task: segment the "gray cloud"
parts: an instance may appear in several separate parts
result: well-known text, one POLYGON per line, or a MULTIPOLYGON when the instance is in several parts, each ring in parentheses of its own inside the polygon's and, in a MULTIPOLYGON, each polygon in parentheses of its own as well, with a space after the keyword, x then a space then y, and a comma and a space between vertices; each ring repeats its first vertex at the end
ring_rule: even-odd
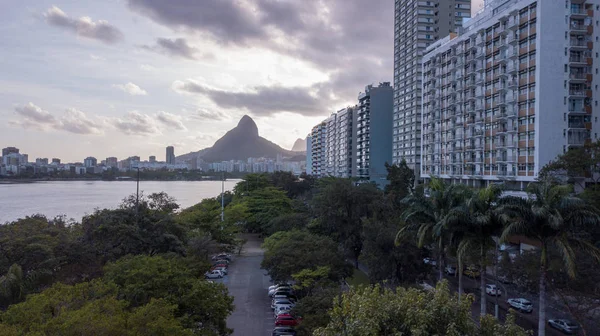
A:
POLYGON ((255 87, 252 91, 244 92, 232 92, 219 90, 207 87, 193 81, 190 80, 186 81, 176 81, 173 85, 173 89, 178 92, 183 93, 202 94, 207 96, 216 104, 220 107, 227 109, 238 109, 242 108, 246 109, 256 116, 266 116, 281 112, 289 112, 307 115, 321 115, 325 110, 325 105, 329 100, 325 97, 318 97, 311 93, 312 88, 300 87, 265 86, 255 87))
POLYGON ((89 17, 82 17, 78 19, 72 18, 70 17, 58 7, 54 6, 47 10, 44 14, 46 21, 50 24, 73 32, 77 35, 83 37, 97 40, 107 44, 113 44, 123 40, 123 33, 116 27, 103 20, 99 20, 95 22, 89 17))
POLYGON ((257 24, 251 8, 245 8, 239 1, 185 0, 164 1, 160 0, 128 0, 128 4, 131 9, 161 24, 180 30, 203 31, 209 34, 215 41, 225 44, 231 43, 243 44, 251 39, 264 37, 264 32, 257 24))
POLYGON ((76 109, 72 108, 67 109, 61 117, 57 118, 47 111, 30 102, 25 105, 15 107, 15 112, 22 119, 10 121, 11 125, 34 129, 44 131, 51 129, 85 135, 95 135, 104 134, 101 125, 95 121, 87 117, 85 113, 76 109))
POLYGON ((108 122, 118 130, 128 135, 148 135, 159 134, 161 133, 156 123, 155 119, 148 115, 141 113, 137 111, 130 111, 125 118, 114 118, 108 122))
POLYGON ((78 110, 73 108, 69 108, 61 118, 59 122, 55 126, 56 129, 62 130, 73 133, 78 134, 94 134, 98 135, 104 133, 101 126, 96 122, 88 118, 84 112, 78 110))
POLYGON ((183 123, 182 118, 182 117, 174 114, 162 111, 159 111, 156 117, 157 120, 167 126, 174 129, 183 131, 187 131, 187 129, 183 123))
POLYGON ((146 50, 163 54, 173 57, 177 57, 192 60, 197 60, 203 58, 209 58, 212 56, 209 54, 201 54, 199 49, 188 44, 185 38, 178 38, 173 40, 166 38, 158 38, 155 45, 150 46, 146 45, 141 46, 141 48, 146 50))
POLYGON ((249 0, 242 2, 231 0, 214 1, 210 0, 172 0, 168 2, 157 0, 127 0, 130 8, 173 30, 197 33, 223 45, 263 48, 309 62, 329 75, 329 80, 307 88, 261 87, 245 92, 227 92, 196 87, 186 81, 178 90, 206 95, 221 107, 228 108, 244 107, 256 114, 268 114, 286 111, 309 115, 326 115, 337 108, 356 100, 357 95, 368 84, 391 80, 393 73, 393 35, 394 3, 388 0, 355 1, 339 0, 304 1, 260 0, 249 0), (272 102, 262 101, 262 97, 269 97, 272 102))
POLYGON ((27 105, 19 106, 15 107, 15 112, 22 117, 32 123, 43 125, 54 125, 57 121, 55 117, 47 111, 34 104, 30 101, 27 105))
POLYGON ((199 108, 193 113, 192 113, 190 117, 194 119, 201 120, 208 120, 215 121, 228 120, 232 118, 226 113, 222 111, 210 110, 208 110, 203 108, 199 108))

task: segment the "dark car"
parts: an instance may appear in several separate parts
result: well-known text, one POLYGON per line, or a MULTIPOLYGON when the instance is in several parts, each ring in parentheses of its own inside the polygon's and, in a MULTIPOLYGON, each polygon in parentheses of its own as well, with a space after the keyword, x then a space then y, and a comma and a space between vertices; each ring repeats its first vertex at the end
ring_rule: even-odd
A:
POLYGON ((275 327, 275 328, 272 333, 272 336, 292 335, 294 336, 297 334, 294 328, 293 327, 283 326, 278 326, 280 327, 275 327))

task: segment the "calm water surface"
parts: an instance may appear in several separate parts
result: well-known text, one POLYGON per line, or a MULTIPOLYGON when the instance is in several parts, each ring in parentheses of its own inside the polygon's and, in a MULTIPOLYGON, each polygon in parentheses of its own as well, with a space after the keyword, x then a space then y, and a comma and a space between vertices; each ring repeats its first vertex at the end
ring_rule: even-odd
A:
MULTIPOLYGON (((37 213, 52 217, 59 215, 65 215, 78 221, 85 215, 91 213, 97 208, 116 208, 125 197, 136 192, 136 181, 52 181, 21 184, 0 184, 0 224, 37 213)), ((178 204, 183 208, 199 203, 202 199, 218 196, 221 192, 221 181, 140 181, 140 190, 147 194, 164 191, 170 196, 175 198, 178 204)), ((225 184, 225 190, 231 190, 239 180, 227 180, 225 184)))

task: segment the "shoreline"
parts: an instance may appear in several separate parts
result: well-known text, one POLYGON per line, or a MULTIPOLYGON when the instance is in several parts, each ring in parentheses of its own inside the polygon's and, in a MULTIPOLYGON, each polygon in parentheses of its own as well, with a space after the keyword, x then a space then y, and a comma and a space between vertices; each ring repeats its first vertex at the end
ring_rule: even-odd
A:
MULTIPOLYGON (((0 185, 25 184, 29 184, 41 182, 71 182, 69 181, 78 182, 82 181, 91 182, 101 181, 104 182, 135 182, 136 178, 115 179, 87 178, 63 178, 65 179, 57 178, 52 179, 0 179, 0 185)), ((140 179, 140 182, 192 182, 215 181, 221 181, 221 179, 193 179, 188 180, 184 179, 180 180, 170 179, 140 179)), ((236 180, 236 177, 231 179, 225 179, 225 181, 232 180, 236 180)))

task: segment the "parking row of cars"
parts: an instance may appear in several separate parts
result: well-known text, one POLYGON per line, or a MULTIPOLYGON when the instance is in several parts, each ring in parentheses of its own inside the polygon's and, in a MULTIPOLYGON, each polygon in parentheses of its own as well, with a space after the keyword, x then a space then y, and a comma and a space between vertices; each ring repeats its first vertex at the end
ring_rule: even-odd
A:
POLYGON ((228 268, 230 263, 232 259, 230 254, 223 253, 215 255, 211 258, 212 262, 211 269, 205 273, 205 278, 210 279, 219 279, 224 277, 228 272, 228 268))
POLYGON ((292 309, 295 307, 297 299, 291 285, 286 283, 281 283, 269 287, 268 294, 271 299, 271 308, 274 313, 275 323, 275 327, 272 333, 273 336, 295 336, 296 332, 295 328, 300 322, 302 318, 292 315, 292 309))

